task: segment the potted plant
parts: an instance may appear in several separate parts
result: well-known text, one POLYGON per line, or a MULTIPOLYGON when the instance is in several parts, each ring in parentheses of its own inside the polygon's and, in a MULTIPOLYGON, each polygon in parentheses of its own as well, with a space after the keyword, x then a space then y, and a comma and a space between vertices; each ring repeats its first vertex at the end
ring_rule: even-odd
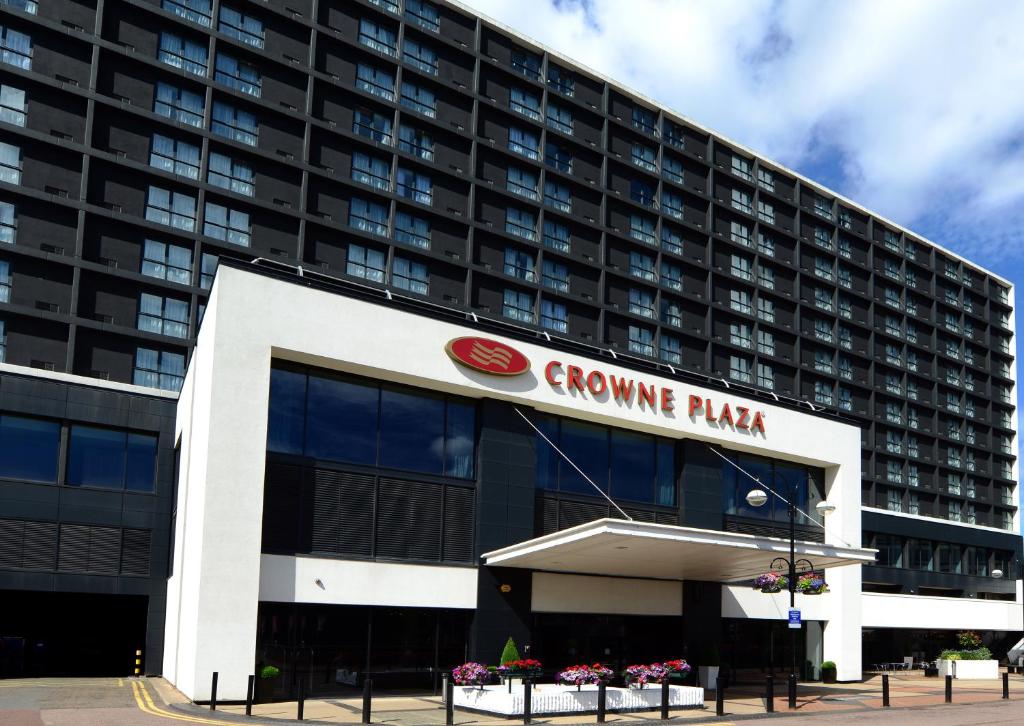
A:
POLYGON ((264 665, 258 669, 258 677, 254 686, 254 701, 259 703, 271 701, 274 693, 277 688, 277 679, 280 674, 280 669, 272 665, 264 665))
POLYGON ((823 683, 836 683, 837 673, 836 665, 834 661, 824 661, 821 665, 821 677, 823 683))

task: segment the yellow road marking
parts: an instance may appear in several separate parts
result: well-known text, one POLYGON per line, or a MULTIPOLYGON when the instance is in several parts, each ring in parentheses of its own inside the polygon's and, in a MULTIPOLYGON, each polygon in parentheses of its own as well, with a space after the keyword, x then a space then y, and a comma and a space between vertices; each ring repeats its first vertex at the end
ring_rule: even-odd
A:
POLYGON ((224 725, 224 721, 209 719, 166 711, 156 706, 148 691, 142 683, 136 681, 132 681, 133 694, 140 710, 148 714, 176 720, 196 723, 224 725))

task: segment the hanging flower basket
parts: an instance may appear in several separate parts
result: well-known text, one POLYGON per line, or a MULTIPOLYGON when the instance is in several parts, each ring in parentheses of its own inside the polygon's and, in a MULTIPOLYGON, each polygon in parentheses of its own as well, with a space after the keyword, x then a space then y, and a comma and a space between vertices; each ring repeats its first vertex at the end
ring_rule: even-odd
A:
POLYGON ((778 593, 788 588, 788 578, 784 575, 772 572, 768 572, 757 577, 753 582, 753 588, 759 590, 763 593, 778 593))
POLYGON ((823 575, 811 572, 799 576, 796 583, 796 591, 806 595, 818 595, 829 591, 829 589, 823 575))

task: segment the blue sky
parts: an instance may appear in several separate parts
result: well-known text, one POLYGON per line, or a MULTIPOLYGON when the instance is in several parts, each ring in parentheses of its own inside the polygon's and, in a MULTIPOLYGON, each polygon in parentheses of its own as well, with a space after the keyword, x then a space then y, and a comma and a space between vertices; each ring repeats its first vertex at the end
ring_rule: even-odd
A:
POLYGON ((1018 284, 1024 279, 1024 51, 1018 33, 1024 26, 1024 3, 981 0, 857 0, 462 0, 465 4, 670 107, 688 117, 795 170, 1018 284))

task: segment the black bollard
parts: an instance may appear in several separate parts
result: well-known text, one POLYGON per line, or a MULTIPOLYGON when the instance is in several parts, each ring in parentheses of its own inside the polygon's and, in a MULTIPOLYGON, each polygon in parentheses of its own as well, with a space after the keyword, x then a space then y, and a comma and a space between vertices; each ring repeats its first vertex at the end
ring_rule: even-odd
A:
POLYGON ((1008 672, 1004 672, 1002 675, 1002 699, 1009 699, 1009 685, 1008 672))
POLYGON ((724 684, 721 678, 718 679, 716 694, 716 715, 720 716, 724 715, 724 684))
POLYGON ((668 678, 663 678, 661 684, 661 694, 660 717, 663 721, 669 719, 669 683, 668 678))
POLYGON ((297 720, 301 722, 304 718, 305 685, 305 681, 303 677, 298 682, 297 713, 297 720))
POLYGON ((216 710, 217 694, 218 676, 219 676, 218 672, 213 672, 212 676, 211 685, 210 710, 216 710))
POLYGON ((523 681, 524 690, 523 711, 523 721, 525 725, 531 723, 532 714, 531 711, 531 699, 532 691, 529 678, 524 678, 523 681))
POLYGON ((453 683, 451 678, 446 678, 444 683, 445 689, 445 696, 444 696, 446 711, 446 726, 453 726, 454 720, 453 691, 453 683))
POLYGON ((950 675, 945 675, 945 703, 952 703, 952 683, 953 677, 950 675))
POLYGON ((372 681, 372 679, 368 678, 364 680, 362 711, 362 724, 371 724, 372 681))
POLYGON ((598 685, 597 721, 597 723, 604 723, 606 716, 606 685, 604 681, 601 681, 598 685))
POLYGON ((797 679, 795 673, 791 673, 788 678, 788 707, 794 710, 797 706, 797 679))
POLYGON ((255 679, 255 675, 249 675, 248 677, 245 715, 251 717, 252 713, 252 708, 254 697, 255 679))
POLYGON ((766 707, 766 713, 774 713, 774 678, 770 675, 766 677, 766 693, 765 697, 766 707))
POLYGON ((882 674, 882 707, 890 707, 889 677, 888 674, 882 674))

